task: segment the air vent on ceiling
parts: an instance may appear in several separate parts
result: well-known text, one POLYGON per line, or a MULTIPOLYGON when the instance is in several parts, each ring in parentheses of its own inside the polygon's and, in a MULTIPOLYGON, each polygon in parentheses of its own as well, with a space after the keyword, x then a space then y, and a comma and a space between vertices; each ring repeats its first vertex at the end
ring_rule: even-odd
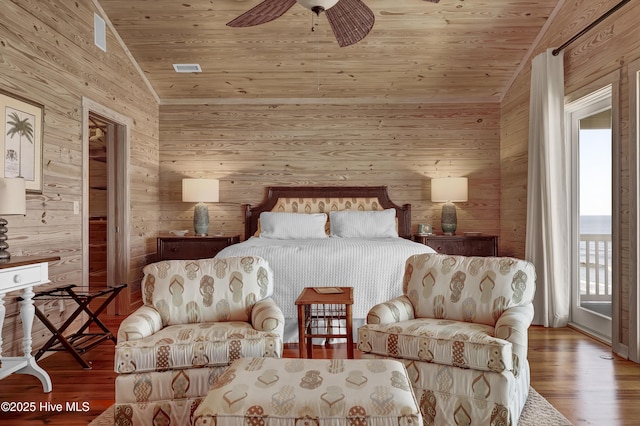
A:
POLYGON ((174 70, 179 73, 192 73, 196 72, 197 73, 202 72, 202 70, 199 64, 173 64, 174 70))

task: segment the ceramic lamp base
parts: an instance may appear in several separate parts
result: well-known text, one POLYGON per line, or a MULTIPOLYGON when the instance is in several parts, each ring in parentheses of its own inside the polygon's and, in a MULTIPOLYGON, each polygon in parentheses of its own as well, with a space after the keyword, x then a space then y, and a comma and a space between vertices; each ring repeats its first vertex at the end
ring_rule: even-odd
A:
POLYGON ((194 230, 195 234, 200 236, 204 236, 208 235, 209 223, 209 216, 208 207, 203 203, 198 203, 194 209, 194 230))
POLYGON ((10 247, 6 241, 8 239, 6 234, 8 229, 6 228, 7 223, 6 219, 0 218, 0 260, 10 259, 10 253, 6 250, 10 247))
POLYGON ((442 208, 441 223, 442 230, 445 235, 454 235, 457 227, 457 219, 456 208, 453 203, 448 202, 444 204, 442 208))

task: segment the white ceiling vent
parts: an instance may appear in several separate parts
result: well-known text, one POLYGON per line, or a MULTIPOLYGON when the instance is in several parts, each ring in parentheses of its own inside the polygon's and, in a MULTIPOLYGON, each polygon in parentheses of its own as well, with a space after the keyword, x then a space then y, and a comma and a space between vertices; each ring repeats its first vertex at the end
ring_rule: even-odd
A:
POLYGON ((201 66, 198 64, 173 64, 174 70, 179 73, 197 73, 202 72, 201 66))

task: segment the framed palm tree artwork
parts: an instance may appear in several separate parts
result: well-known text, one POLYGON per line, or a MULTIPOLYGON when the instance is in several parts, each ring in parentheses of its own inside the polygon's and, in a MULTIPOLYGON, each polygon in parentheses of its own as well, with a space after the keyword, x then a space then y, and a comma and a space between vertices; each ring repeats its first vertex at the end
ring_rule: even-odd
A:
POLYGON ((0 177, 24 177, 27 192, 42 193, 43 186, 42 179, 42 165, 43 115, 44 106, 29 100, 0 90, 0 145, 2 156, 0 160, 0 177))

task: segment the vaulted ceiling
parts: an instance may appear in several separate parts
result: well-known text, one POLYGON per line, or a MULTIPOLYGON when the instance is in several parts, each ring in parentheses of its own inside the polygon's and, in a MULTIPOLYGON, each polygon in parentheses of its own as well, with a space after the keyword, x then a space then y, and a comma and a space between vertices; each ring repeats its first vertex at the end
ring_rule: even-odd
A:
POLYGON ((97 0, 160 98, 163 102, 216 101, 234 102, 281 99, 325 98, 330 99, 357 98, 361 101, 492 102, 501 99, 559 0, 442 0, 437 4, 422 0, 363 0, 374 13, 375 23, 371 32, 356 45, 340 48, 324 15, 314 19, 311 11, 297 4, 281 17, 269 23, 249 28, 232 28, 224 25, 261 1, 254 0, 97 0), (173 66, 177 64, 201 64, 202 73, 175 73, 173 66))

